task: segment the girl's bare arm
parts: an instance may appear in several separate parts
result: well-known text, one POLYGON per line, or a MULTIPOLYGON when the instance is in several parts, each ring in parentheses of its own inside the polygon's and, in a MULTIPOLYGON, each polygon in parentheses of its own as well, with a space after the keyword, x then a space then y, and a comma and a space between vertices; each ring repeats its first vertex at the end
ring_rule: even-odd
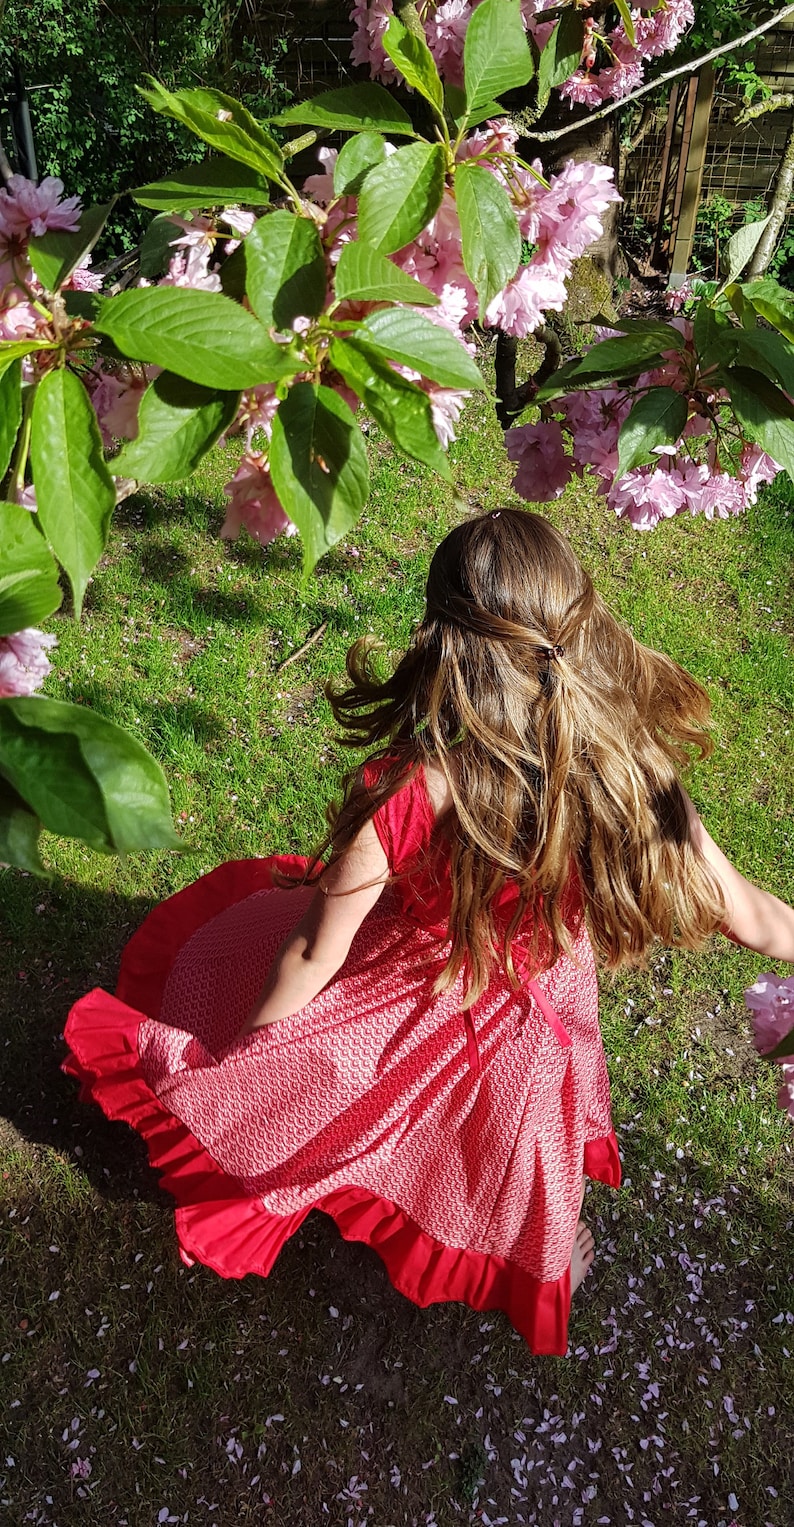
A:
POLYGON ((686 797, 692 840, 711 868, 722 889, 727 909, 727 919, 723 932, 744 946, 774 959, 794 963, 794 910, 780 899, 749 881, 736 869, 713 840, 702 823, 692 802, 686 797))
POLYGON ((281 946, 258 997, 246 1019, 238 1038, 292 1015, 306 1005, 327 985, 343 964, 353 939, 364 918, 377 902, 388 879, 388 862, 373 825, 368 822, 341 858, 325 873, 307 911, 281 946))

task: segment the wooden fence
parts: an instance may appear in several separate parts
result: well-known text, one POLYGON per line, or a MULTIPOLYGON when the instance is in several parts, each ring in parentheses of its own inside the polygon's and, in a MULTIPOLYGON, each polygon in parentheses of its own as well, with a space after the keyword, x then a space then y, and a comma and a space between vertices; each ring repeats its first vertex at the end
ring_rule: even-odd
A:
MULTIPOLYGON (((713 254, 714 235, 709 225, 709 212, 719 214, 723 235, 744 221, 746 206, 765 202, 774 181, 794 115, 790 110, 769 113, 741 128, 734 124, 743 100, 739 88, 726 86, 718 74, 710 113, 699 194, 700 214, 694 238, 694 263, 707 263, 713 254), (717 198, 730 205, 730 209, 719 206, 717 198)), ((656 247, 657 262, 663 266, 665 235, 675 223, 674 185, 664 199, 660 182, 668 125, 667 102, 650 105, 640 146, 628 157, 621 189, 624 196, 623 229, 630 248, 656 247)), ((758 73, 775 92, 794 92, 794 29, 783 27, 769 31, 760 41, 756 57, 758 73)))

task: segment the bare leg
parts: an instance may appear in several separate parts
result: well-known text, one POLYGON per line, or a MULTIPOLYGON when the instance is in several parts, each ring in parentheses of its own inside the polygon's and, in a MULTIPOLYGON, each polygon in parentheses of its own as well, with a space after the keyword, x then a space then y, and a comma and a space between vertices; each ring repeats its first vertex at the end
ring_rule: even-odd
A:
MULTIPOLYGON (((572 1293, 581 1285, 594 1259, 594 1239, 592 1233, 584 1222, 580 1220, 577 1224, 570 1266, 570 1284, 572 1293)), ((579 1209, 581 1210, 585 1191, 585 1180, 583 1177, 579 1209)))

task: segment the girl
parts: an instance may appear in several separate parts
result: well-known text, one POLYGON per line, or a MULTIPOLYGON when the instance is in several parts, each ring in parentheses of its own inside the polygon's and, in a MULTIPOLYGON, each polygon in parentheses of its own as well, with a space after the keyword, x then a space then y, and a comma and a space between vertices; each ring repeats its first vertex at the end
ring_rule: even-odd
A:
POLYGON ((70 1071, 111 1118, 124 1118, 141 1132, 174 1197, 180 1252, 229 1276, 269 1272, 281 1247, 313 1207, 331 1214, 345 1238, 366 1241, 379 1252, 396 1287, 418 1304, 460 1299, 478 1311, 502 1308, 536 1353, 565 1354, 571 1295, 593 1261, 593 1238, 578 1218, 587 1176, 618 1187, 620 1172, 597 1009, 596 966, 642 965, 656 942, 695 950, 719 926, 740 942, 775 958, 794 959, 794 911, 742 879, 711 841, 678 779, 690 748, 707 755, 708 696, 676 663, 638 644, 607 610, 563 537, 538 515, 507 509, 463 523, 446 538, 431 561, 425 616, 391 678, 377 678, 366 639, 348 655, 349 685, 331 701, 349 743, 370 749, 369 763, 353 774, 325 845, 311 863, 287 857, 226 863, 152 912, 125 952, 116 998, 96 989, 74 1007, 67 1026, 70 1071))

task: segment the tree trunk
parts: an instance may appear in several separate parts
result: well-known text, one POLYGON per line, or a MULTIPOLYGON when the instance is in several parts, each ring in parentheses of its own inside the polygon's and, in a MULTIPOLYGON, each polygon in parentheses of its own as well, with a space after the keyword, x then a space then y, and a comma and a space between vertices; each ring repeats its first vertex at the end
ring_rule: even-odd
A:
MULTIPOLYGON (((604 120, 594 122, 584 119, 578 129, 556 142, 540 145, 540 153, 545 173, 550 174, 560 171, 567 160, 587 161, 612 167, 617 185, 620 164, 619 143, 616 117, 610 117, 604 120)), ((609 205, 602 217, 603 235, 587 249, 587 254, 599 271, 613 281, 624 272, 623 260, 618 243, 620 219, 620 202, 609 205)), ((559 125, 569 119, 569 108, 560 101, 546 111, 542 119, 544 128, 559 125)), ((537 150, 532 142, 531 132, 524 128, 529 154, 537 150)))
POLYGON ((751 261, 748 274, 751 279, 764 275, 772 258, 791 200, 794 183, 794 119, 789 133, 769 206, 769 221, 762 234, 751 261))

